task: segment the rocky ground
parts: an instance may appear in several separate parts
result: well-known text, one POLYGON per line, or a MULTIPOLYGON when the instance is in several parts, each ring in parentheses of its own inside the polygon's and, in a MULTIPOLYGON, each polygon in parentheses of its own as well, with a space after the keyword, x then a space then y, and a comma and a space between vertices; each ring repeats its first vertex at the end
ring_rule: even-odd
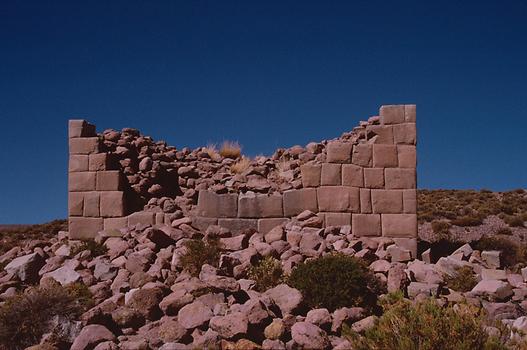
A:
MULTIPOLYGON (((79 282, 89 287, 94 303, 78 319, 55 319, 47 325, 44 334, 31 349, 192 349, 199 348, 252 349, 351 348, 349 341, 341 332, 344 323, 360 334, 372 326, 379 316, 361 307, 343 307, 331 312, 324 308, 305 308, 301 291, 282 283, 260 292, 255 289, 255 281, 248 278, 248 271, 258 260, 268 256, 277 258, 286 276, 299 263, 331 253, 341 253, 362 259, 390 292, 401 290, 409 300, 417 300, 430 297, 449 303, 468 302, 484 309, 490 319, 501 320, 503 325, 527 331, 527 270, 520 265, 504 267, 504 251, 489 250, 479 251, 466 244, 436 260, 430 250, 424 251, 419 260, 412 257, 410 251, 396 246, 392 239, 355 237, 347 226, 322 228, 319 217, 308 211, 264 235, 254 231, 233 237, 227 230, 211 225, 204 233, 190 226, 190 220, 179 220, 173 225, 152 226, 139 225, 119 231, 102 231, 92 246, 69 240, 65 231, 47 240, 27 240, 23 246, 15 246, 0 257, 0 299, 4 305, 21 291, 29 291, 36 286, 69 285, 79 282), (185 241, 218 238, 222 249, 216 266, 205 264, 194 276, 184 269, 183 257, 188 249, 185 241), (467 283, 451 282, 463 267, 469 270, 468 276, 475 280, 465 292, 467 283)), ((6 349, 17 347, 3 344, 6 349)))

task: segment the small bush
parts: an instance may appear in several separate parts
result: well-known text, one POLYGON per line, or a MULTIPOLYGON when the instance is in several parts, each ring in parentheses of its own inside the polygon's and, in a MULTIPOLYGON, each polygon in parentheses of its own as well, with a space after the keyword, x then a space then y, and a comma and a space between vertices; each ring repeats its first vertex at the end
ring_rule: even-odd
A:
POLYGON ((224 141, 219 151, 220 155, 226 158, 236 159, 240 157, 241 155, 241 146, 237 143, 239 142, 228 141, 224 141))
POLYGON ((433 299, 422 301, 414 304, 406 300, 400 300, 389 306, 373 328, 366 331, 363 337, 347 329, 342 334, 348 338, 356 350, 471 350, 475 349, 490 350, 506 350, 505 346, 501 344, 499 339, 489 337, 484 328, 486 321, 483 315, 478 313, 476 309, 468 305, 458 304, 455 308, 451 306, 442 307, 433 299))
POLYGON ((518 216, 514 216, 506 215, 504 219, 505 223, 506 223, 511 227, 524 227, 524 221, 522 217, 518 216))
POLYGON ((446 276, 445 281, 448 287, 453 290, 460 292, 467 292, 473 289, 478 282, 475 276, 471 267, 467 266, 463 266, 456 269, 454 276, 446 276))
POLYGON ((204 146, 203 151, 207 153, 211 159, 212 159, 216 158, 219 154, 216 144, 210 143, 205 147, 204 146))
POLYGON ((49 322, 56 316, 63 317, 69 319, 75 319, 91 305, 91 294, 87 295, 88 290, 75 284, 69 287, 64 287, 57 285, 45 287, 38 287, 29 289, 23 294, 19 294, 7 300, 4 304, 0 305, 0 348, 9 349, 22 349, 39 342, 43 334, 49 331, 49 322), (76 299, 82 294, 82 300, 76 299))
POLYGON ((450 233, 449 228, 450 230, 451 224, 446 221, 438 221, 434 220, 431 224, 432 230, 435 234, 441 237, 448 237, 450 233))
POLYGON ((465 227, 468 226, 477 226, 482 225, 483 221, 480 217, 470 216, 462 216, 462 217, 455 219, 451 220, 452 225, 465 227))
POLYGON ((377 301, 377 295, 383 293, 383 287, 377 279, 363 262, 353 257, 337 254, 325 256, 299 265, 292 271, 287 283, 291 286, 301 291, 305 303, 312 308, 326 307, 331 311, 341 307, 361 306, 370 309, 375 309, 377 301))
POLYGON ((282 267, 280 261, 269 256, 262 260, 256 265, 251 266, 248 272, 248 277, 256 282, 255 287, 257 291, 262 292, 274 287, 283 282, 284 278, 282 267))
POLYGON ((512 230, 510 228, 506 227, 501 227, 503 228, 498 229, 496 233, 498 235, 512 235, 512 230))
POLYGON ((495 237, 483 236, 480 240, 473 243, 474 248, 481 251, 488 250, 494 250, 501 251, 500 259, 503 266, 508 267, 512 267, 519 263, 523 264, 527 263, 527 251, 526 247, 515 242, 508 238, 504 237, 495 237))
POLYGON ((97 242, 93 240, 89 240, 81 243, 81 244, 76 246, 71 249, 71 255, 74 256, 79 253, 86 250, 90 251, 91 257, 95 257, 106 254, 108 250, 106 246, 97 242))
POLYGON ((218 266, 220 254, 221 252, 219 240, 215 239, 210 239, 205 241, 200 239, 196 239, 185 242, 186 252, 180 257, 181 266, 193 276, 198 276, 203 265, 206 264, 214 266, 218 266))
POLYGON ((240 174, 244 172, 249 168, 251 164, 251 160, 249 158, 243 157, 235 163, 231 165, 230 169, 231 171, 232 172, 236 174, 240 174))

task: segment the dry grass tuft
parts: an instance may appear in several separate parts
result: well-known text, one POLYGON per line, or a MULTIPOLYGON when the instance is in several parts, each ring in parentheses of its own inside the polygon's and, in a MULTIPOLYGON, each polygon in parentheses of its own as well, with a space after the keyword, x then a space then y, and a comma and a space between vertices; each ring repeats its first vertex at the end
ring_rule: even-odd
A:
POLYGON ((249 168, 251 164, 251 160, 250 159, 246 157, 243 157, 235 163, 231 165, 230 169, 231 171, 232 172, 236 174, 240 174, 244 172, 249 168))
POLYGON ((213 159, 218 156, 219 156, 219 151, 218 153, 217 145, 213 143, 208 143, 206 147, 203 148, 203 151, 207 153, 211 159, 213 159))
POLYGON ((221 148, 219 152, 221 156, 228 158, 235 159, 239 158, 241 155, 241 147, 238 142, 232 141, 224 141, 221 148))

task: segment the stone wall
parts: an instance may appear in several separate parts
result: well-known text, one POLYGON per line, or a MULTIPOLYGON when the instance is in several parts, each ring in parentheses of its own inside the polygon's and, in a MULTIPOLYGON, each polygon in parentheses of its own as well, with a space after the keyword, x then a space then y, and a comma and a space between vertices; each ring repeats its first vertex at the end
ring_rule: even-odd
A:
MULTIPOLYGON (((416 105, 389 105, 380 107, 379 116, 372 117, 355 128, 348 136, 324 142, 324 155, 301 163, 298 183, 291 189, 269 193, 260 193, 229 188, 227 193, 217 193, 206 186, 196 187, 197 201, 184 215, 192 219, 192 226, 201 229, 213 224, 223 226, 236 233, 251 228, 263 233, 306 210, 316 212, 325 226, 351 226, 351 231, 357 236, 404 238, 417 238, 416 193, 416 105)), ((175 217, 159 211, 137 210, 129 190, 131 186, 118 163, 114 160, 115 153, 107 149, 103 135, 96 133, 94 126, 82 120, 71 120, 69 126, 69 228, 71 237, 83 239, 92 237, 100 230, 139 224, 172 224, 175 217)), ((179 173, 184 174, 188 171, 180 166, 179 173)), ((188 199, 194 195, 189 192, 188 199)))

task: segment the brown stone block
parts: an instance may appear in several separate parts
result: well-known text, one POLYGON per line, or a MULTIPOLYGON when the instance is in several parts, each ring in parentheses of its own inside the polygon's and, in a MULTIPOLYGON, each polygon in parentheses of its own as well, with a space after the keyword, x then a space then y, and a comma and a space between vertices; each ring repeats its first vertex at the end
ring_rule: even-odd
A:
POLYGON ((79 217, 69 217, 69 238, 73 240, 87 240, 95 238, 95 237, 99 231, 103 230, 103 218, 79 217))
POLYGON ((117 191, 122 190, 122 186, 123 180, 120 171, 117 170, 113 171, 97 171, 97 183, 96 187, 98 191, 117 191))
POLYGON ((115 218, 104 218, 104 230, 108 230, 113 229, 118 230, 122 228, 124 228, 128 226, 128 218, 126 217, 117 217, 115 218))
MULTIPOLYGON (((191 226, 203 232, 205 232, 208 227, 212 225, 217 225, 218 221, 218 219, 217 218, 213 218, 203 217, 195 216, 197 217, 192 217, 192 222, 191 226)), ((170 225, 170 223, 166 221, 166 224, 170 225)))
POLYGON ((100 197, 98 192, 88 192, 84 194, 84 201, 83 216, 88 217, 99 217, 100 215, 100 197))
POLYGON ((89 163, 88 159, 89 155, 70 155, 69 158, 68 171, 71 172, 79 172, 88 171, 88 163, 89 163))
POLYGON ((294 216, 299 214, 305 210, 309 210, 313 212, 318 212, 317 199, 317 190, 314 188, 307 188, 305 189, 298 189, 286 191, 283 194, 283 202, 284 216, 289 217, 294 216))
POLYGON ((410 251, 412 256, 412 260, 417 258, 417 239, 415 238, 393 238, 394 244, 399 247, 410 251))
POLYGON ((341 185, 341 169, 342 165, 333 163, 323 163, 321 173, 321 185, 341 185))
POLYGON ((373 149, 372 144, 361 143, 354 146, 352 154, 352 162, 353 164, 365 167, 371 167, 373 163, 373 149))
POLYGON ((88 137, 86 138, 83 137, 79 138, 69 138, 69 154, 86 154, 97 153, 99 150, 99 141, 98 137, 88 137))
POLYGON ((124 192, 120 191, 106 191, 104 192, 100 192, 100 215, 103 217, 121 217, 125 215, 125 209, 124 192))
POLYGON ((351 213, 324 213, 324 219, 325 225, 326 227, 333 226, 342 226, 351 225, 351 213))
POLYGON ((321 164, 312 164, 308 163, 308 164, 301 165, 300 169, 301 171, 302 184, 304 188, 309 187, 316 187, 320 186, 321 174, 321 164))
POLYGON ((402 190, 403 194, 403 211, 404 213, 413 214, 417 213, 417 194, 416 189, 409 189, 407 190, 402 190))
POLYGON ((394 143, 399 144, 416 145, 416 123, 402 123, 404 124, 393 125, 394 133, 394 143))
POLYGON ((258 219, 253 219, 223 218, 219 218, 218 221, 218 225, 222 227, 226 228, 234 235, 238 235, 252 230, 257 231, 258 226, 257 223, 258 219))
POLYGON ((380 214, 352 214, 352 231, 354 235, 359 236, 381 236, 381 219, 380 214))
POLYGON ((320 212, 360 212, 360 205, 359 190, 358 188, 343 186, 326 186, 317 188, 318 206, 320 212))
POLYGON ((373 140, 373 143, 380 144, 394 144, 394 134, 392 125, 369 125, 366 127, 367 139, 369 140, 373 140))
POLYGON ((373 213, 401 213, 403 210, 403 194, 401 190, 389 190, 375 189, 371 191, 371 198, 373 213))
POLYGON ((277 226, 279 226, 288 221, 288 219, 284 218, 267 218, 263 219, 259 219, 258 222, 258 232, 262 234, 266 234, 267 233, 277 226))
POLYGON ((342 164, 342 185, 346 186, 359 187, 364 187, 364 181, 363 168, 359 166, 352 164, 342 164))
POLYGON ((386 189, 412 189, 416 188, 416 170, 412 168, 386 168, 385 171, 385 181, 386 189))
POLYGON ((248 193, 238 195, 238 217, 243 218, 260 218, 279 217, 283 217, 282 199, 282 195, 278 194, 269 195, 265 194, 256 194, 252 192, 246 192, 248 193))
POLYGON ((163 225, 165 222, 165 214, 161 212, 157 212, 155 216, 155 225, 163 225))
POLYGON ((398 167, 398 161, 397 146, 393 145, 373 144, 373 167, 398 167))
POLYGON ((398 166, 401 168, 416 168, 416 146, 412 145, 397 145, 398 159, 398 166))
POLYGON ((330 141, 327 145, 327 161, 331 163, 350 163, 352 150, 352 143, 339 141, 330 141))
POLYGON ((384 188, 384 169, 382 168, 365 168, 364 171, 364 184, 366 188, 384 188))
POLYGON ((94 154, 90 154, 89 157, 89 170, 92 171, 101 171, 108 170, 109 168, 109 155, 105 153, 98 153, 94 154))
POLYGON ((406 105, 404 106, 405 112, 405 121, 408 122, 416 122, 416 105, 406 105))
POLYGON ((151 212, 139 211, 141 212, 136 212, 129 215, 128 218, 128 226, 133 226, 137 224, 152 225, 156 224, 155 223, 155 212, 151 212))
POLYGON ((360 191, 360 201, 361 213, 365 214, 370 213, 372 213, 371 193, 370 189, 361 188, 360 191))
POLYGON ((82 216, 83 214, 83 205, 84 193, 80 192, 69 192, 68 195, 68 215, 71 216, 82 216))
POLYGON ((417 214, 382 214, 382 230, 383 236, 388 237, 417 237, 417 214))
POLYGON ((201 190, 199 193, 197 210, 198 216, 206 217, 227 218, 236 218, 238 214, 237 204, 238 205, 238 194, 218 194, 205 190, 201 190))
POLYGON ((73 172, 69 173, 68 180, 68 188, 70 192, 89 191, 93 191, 96 189, 95 186, 95 172, 73 172))
POLYGON ((381 124, 396 124, 405 122, 405 105, 385 105, 380 107, 379 115, 381 120, 381 124))
POLYGON ((89 137, 96 136, 95 127, 94 125, 88 123, 87 121, 83 120, 69 120, 68 127, 69 127, 69 131, 68 133, 70 138, 89 137))

